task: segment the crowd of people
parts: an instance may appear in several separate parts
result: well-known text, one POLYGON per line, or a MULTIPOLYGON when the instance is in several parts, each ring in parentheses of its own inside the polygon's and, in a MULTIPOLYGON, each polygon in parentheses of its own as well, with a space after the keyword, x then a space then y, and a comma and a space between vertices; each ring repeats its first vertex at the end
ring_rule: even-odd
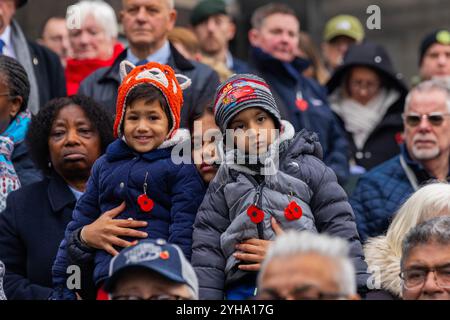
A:
POLYGON ((286 4, 270 3, 253 11, 248 37, 250 48, 246 62, 232 55, 229 44, 236 34, 236 24, 223 0, 200 0, 192 10, 189 26, 176 27, 177 15, 173 0, 122 0, 119 15, 104 1, 81 0, 69 8, 67 17, 49 17, 37 42, 28 41, 13 14, 28 1, 0 1, 0 300, 251 300, 450 299, 450 30, 434 30, 419 42, 418 80, 409 88, 395 68, 385 47, 368 40, 358 18, 342 14, 326 22, 320 48, 302 28, 296 12, 286 4), (79 26, 66 24, 73 11, 79 13, 79 26))

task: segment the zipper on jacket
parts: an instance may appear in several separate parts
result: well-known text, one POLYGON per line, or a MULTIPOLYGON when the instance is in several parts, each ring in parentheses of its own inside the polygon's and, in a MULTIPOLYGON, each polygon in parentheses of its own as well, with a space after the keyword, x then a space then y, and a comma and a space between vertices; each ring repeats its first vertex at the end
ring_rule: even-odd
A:
MULTIPOLYGON (((262 197, 261 197, 265 182, 260 183, 259 185, 256 180, 251 176, 247 176, 247 177, 252 183, 256 188, 256 193, 255 198, 253 202, 254 205, 264 212, 263 208, 262 207, 262 197)), ((257 224, 258 238, 264 240, 264 220, 257 224)))

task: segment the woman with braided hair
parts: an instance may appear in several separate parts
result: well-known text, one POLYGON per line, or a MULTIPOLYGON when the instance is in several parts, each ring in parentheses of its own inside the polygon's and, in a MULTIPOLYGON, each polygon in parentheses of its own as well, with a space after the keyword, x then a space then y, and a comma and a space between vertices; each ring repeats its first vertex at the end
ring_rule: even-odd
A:
POLYGON ((0 212, 4 210, 6 203, 6 198, 9 193, 23 185, 27 185, 31 183, 39 181, 41 178, 40 172, 35 168, 31 159, 28 154, 28 150, 24 141, 31 118, 31 113, 27 110, 27 106, 30 90, 30 84, 25 70, 19 62, 3 54, 0 58, 0 212))

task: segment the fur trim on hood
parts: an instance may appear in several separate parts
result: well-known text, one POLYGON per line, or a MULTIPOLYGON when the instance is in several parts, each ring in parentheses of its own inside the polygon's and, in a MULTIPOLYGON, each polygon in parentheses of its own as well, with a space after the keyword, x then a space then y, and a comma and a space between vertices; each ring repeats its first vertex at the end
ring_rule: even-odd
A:
MULTIPOLYGON (((281 143, 287 140, 292 139, 295 135, 295 130, 291 123, 283 119, 281 122, 282 129, 282 133, 268 148, 268 155, 265 161, 265 165, 264 166, 268 172, 276 173, 276 170, 273 170, 273 166, 277 167, 279 163, 275 163, 278 158, 279 154, 279 147, 281 143)), ((235 162, 235 150, 229 150, 225 155, 225 164, 231 169, 251 175, 255 175, 260 174, 251 170, 243 165, 237 164, 235 162)), ((219 148, 220 155, 223 157, 223 144, 219 148)))
POLYGON ((401 270, 400 265, 400 261, 401 257, 396 254, 387 241, 385 235, 368 239, 368 240, 364 246, 365 259, 368 265, 370 270, 375 278, 375 283, 381 283, 381 289, 386 290, 398 297, 402 298, 402 281, 399 275, 401 270))

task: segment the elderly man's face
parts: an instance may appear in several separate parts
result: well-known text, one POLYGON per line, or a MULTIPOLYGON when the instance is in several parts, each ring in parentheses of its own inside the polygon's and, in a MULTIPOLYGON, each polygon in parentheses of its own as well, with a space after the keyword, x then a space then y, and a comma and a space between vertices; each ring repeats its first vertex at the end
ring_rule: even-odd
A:
POLYGON ((418 285, 409 285, 407 279, 403 286, 403 298, 406 300, 450 300, 450 282, 448 282, 450 278, 450 246, 433 242, 413 247, 403 264, 402 272, 411 272, 411 278, 417 278, 423 270, 428 271, 439 269, 434 272, 428 272, 425 276, 422 284, 418 283, 421 281, 412 281, 418 285), (439 280, 436 278, 436 271, 438 274, 439 280), (442 284, 442 279, 448 279, 442 284), (405 285, 408 285, 408 289, 405 285))
POLYGON ((134 269, 129 272, 125 272, 118 281, 112 294, 113 299, 126 300, 138 300, 165 299, 188 300, 193 298, 188 286, 184 284, 180 284, 169 280, 158 274, 146 270, 134 269))
POLYGON ((130 45, 140 47, 149 47, 160 48, 167 39, 167 35, 174 27, 177 15, 175 10, 169 7, 169 0, 123 0, 123 9, 120 14, 125 33, 130 44, 130 45))
POLYGON ((11 22, 14 15, 16 11, 16 7, 15 2, 14 0, 0 0, 0 34, 2 34, 6 28, 11 22))
POLYGON ((261 299, 285 299, 292 300, 315 299, 333 299, 342 298, 338 281, 339 275, 338 267, 335 262, 329 258, 314 253, 310 253, 287 257, 276 257, 268 264, 260 284, 259 293, 261 299))
POLYGON ((263 51, 284 62, 292 62, 295 58, 298 49, 300 25, 296 17, 287 14, 275 13, 265 18, 260 28, 250 30, 249 37, 250 43, 255 47, 261 48, 263 51))
POLYGON ((194 27, 194 31, 197 36, 203 52, 207 54, 212 55, 216 54, 228 48, 228 42, 234 37, 235 29, 234 25, 231 20, 227 15, 223 14, 218 14, 211 16, 207 19, 194 27))
POLYGON ((422 116, 420 123, 414 126, 405 121, 405 135, 406 145, 410 155, 415 159, 419 161, 427 161, 436 159, 442 157, 448 158, 448 154, 450 147, 450 118, 448 115, 449 111, 446 103, 447 95, 441 89, 422 92, 415 91, 412 96, 409 105, 404 115, 417 115, 422 116), (439 114, 443 115, 443 121, 439 124, 431 124, 428 118, 422 115, 439 114))
POLYGON ((420 68, 420 72, 421 76, 424 80, 428 80, 435 77, 437 78, 442 77, 450 77, 450 45, 445 45, 437 43, 431 46, 426 52, 423 58, 420 68))

